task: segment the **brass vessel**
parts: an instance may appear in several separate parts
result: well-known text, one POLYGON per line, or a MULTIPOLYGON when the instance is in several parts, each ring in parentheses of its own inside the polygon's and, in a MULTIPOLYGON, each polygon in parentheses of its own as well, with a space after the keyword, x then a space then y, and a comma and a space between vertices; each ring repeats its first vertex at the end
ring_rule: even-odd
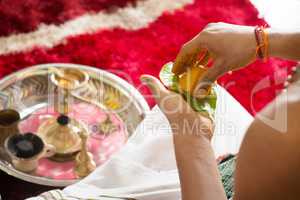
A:
POLYGON ((68 114, 70 110, 70 104, 72 104, 71 91, 84 87, 88 83, 89 77, 87 73, 80 70, 72 68, 72 69, 67 68, 63 69, 51 68, 52 72, 50 76, 50 81, 54 84, 56 93, 54 103, 54 107, 56 112, 60 113, 60 116, 56 118, 54 117, 49 119, 42 124, 39 128, 38 133, 43 139, 47 143, 52 145, 56 147, 56 154, 52 158, 53 160, 60 161, 64 161, 73 160, 81 148, 81 139, 79 133, 83 132, 86 134, 88 134, 84 124, 76 120, 69 117, 68 114))
POLYGON ((86 133, 82 132, 81 131, 80 135, 82 143, 80 152, 77 154, 76 158, 76 162, 75 171, 76 175, 80 178, 86 177, 88 175, 96 169, 96 164, 93 159, 93 155, 89 152, 88 151, 87 146, 87 142, 88 136, 86 133))
POLYGON ((81 145, 81 140, 79 134, 84 131, 88 135, 87 130, 83 124, 79 122, 64 115, 62 115, 57 118, 53 117, 46 121, 39 127, 38 132, 39 136, 46 142, 51 145, 55 146, 56 150, 55 155, 51 159, 62 162, 64 161, 73 160, 78 152, 80 151, 81 145))
POLYGON ((69 107, 72 102, 73 99, 71 97, 71 92, 75 90, 83 87, 87 85, 89 80, 89 75, 85 72, 81 70, 72 68, 56 69, 58 68, 51 68, 49 69, 53 71, 50 77, 51 82, 56 86, 57 93, 58 94, 54 96, 54 102, 55 110, 60 113, 66 115, 69 113, 69 107))

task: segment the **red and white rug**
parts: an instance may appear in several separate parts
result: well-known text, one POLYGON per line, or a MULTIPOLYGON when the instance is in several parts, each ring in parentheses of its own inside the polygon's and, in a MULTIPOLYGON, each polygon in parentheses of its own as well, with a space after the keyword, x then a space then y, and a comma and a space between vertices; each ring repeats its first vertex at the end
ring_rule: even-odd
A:
MULTIPOLYGON (((17 0, 5 0, 0 2, 0 78, 19 69, 40 63, 67 62, 83 64, 111 71, 127 79, 138 88, 145 95, 150 93, 145 87, 140 87, 139 76, 143 73, 157 75, 163 64, 174 59, 182 44, 190 39, 204 27, 207 23, 221 21, 238 24, 253 25, 266 24, 263 19, 258 18, 258 12, 248 0, 116 0, 56 0, 52 1, 30 0, 24 2, 17 0)), ((270 59, 267 63, 255 62, 247 68, 222 77, 219 81, 250 113, 254 114, 272 100, 281 87, 284 80, 294 63, 281 60, 270 59), (269 81, 270 86, 252 94, 253 88, 262 79, 269 81)), ((149 104, 153 105, 153 101, 148 97, 149 104)))

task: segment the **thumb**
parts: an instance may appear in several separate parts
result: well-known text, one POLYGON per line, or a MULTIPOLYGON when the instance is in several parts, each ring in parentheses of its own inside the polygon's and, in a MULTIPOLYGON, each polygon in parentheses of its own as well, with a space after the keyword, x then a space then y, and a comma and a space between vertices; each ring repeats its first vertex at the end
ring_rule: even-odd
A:
POLYGON ((162 97, 166 94, 167 94, 168 91, 162 84, 158 79, 150 75, 142 75, 140 78, 141 81, 148 86, 152 93, 157 103, 159 102, 162 97))
POLYGON ((225 73, 226 69, 224 65, 225 65, 225 62, 223 60, 219 59, 216 59, 212 67, 209 68, 203 78, 199 82, 195 91, 195 96, 198 97, 203 97, 203 95, 206 95, 208 90, 212 83, 216 81, 218 77, 225 73))

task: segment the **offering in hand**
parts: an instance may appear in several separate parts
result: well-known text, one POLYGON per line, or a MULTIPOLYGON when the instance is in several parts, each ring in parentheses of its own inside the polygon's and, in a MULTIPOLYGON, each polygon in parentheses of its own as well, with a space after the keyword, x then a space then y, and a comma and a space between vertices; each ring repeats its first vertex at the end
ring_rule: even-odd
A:
POLYGON ((175 75, 172 71, 173 63, 171 62, 164 65, 161 70, 159 75, 160 79, 165 86, 170 90, 181 94, 183 97, 190 105, 194 110, 208 117, 213 120, 216 107, 217 96, 215 90, 216 86, 213 84, 208 88, 207 94, 201 97, 194 97, 193 95, 199 81, 203 78, 205 74, 207 69, 203 66, 199 65, 195 65, 187 70, 187 71, 179 75, 175 75))

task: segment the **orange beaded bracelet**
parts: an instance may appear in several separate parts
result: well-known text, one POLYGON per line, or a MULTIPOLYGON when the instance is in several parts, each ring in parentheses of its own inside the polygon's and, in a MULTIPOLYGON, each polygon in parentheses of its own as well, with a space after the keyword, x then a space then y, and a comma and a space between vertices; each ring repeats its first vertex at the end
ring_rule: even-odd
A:
POLYGON ((256 50, 256 57, 265 61, 268 59, 269 55, 269 40, 268 35, 264 27, 260 26, 257 26, 254 31, 255 32, 255 36, 257 45, 256 50))

